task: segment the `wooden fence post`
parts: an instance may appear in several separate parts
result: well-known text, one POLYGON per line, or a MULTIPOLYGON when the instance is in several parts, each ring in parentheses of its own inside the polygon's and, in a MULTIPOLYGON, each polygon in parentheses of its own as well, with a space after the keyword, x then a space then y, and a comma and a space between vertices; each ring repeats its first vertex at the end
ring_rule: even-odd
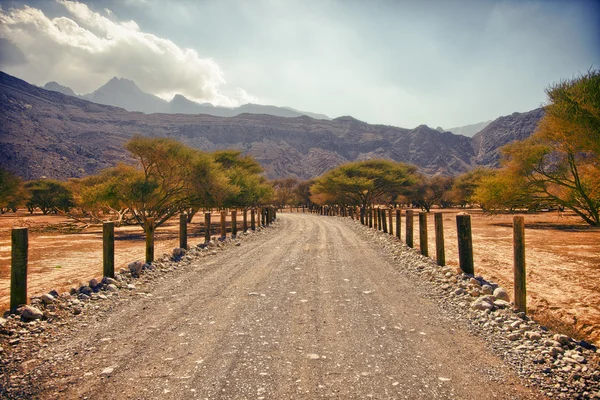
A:
POLYGON ((247 210, 245 207, 243 210, 243 214, 242 219, 243 217, 243 224, 242 222, 243 227, 243 231, 244 233, 247 232, 248 228, 247 211, 247 210))
POLYGON ((222 238, 226 238, 226 222, 227 212, 225 211, 221 211, 220 216, 220 237, 222 238))
POLYGON ((232 210, 231 213, 232 224, 231 227, 232 236, 237 236, 237 210, 232 210))
POLYGON ((526 297, 526 272, 525 249, 525 242, 524 219, 522 216, 515 216, 513 220, 513 236, 514 258, 514 297, 515 307, 522 312, 527 312, 526 297))
POLYGON ((145 221, 146 239, 146 263, 152 263, 154 260, 154 239, 155 221, 153 217, 147 217, 145 221))
POLYGON ((256 227, 256 212, 255 208, 252 208, 251 211, 251 230, 254 231, 255 231, 256 227))
POLYGON ((387 214, 386 209, 381 209, 382 225, 382 230, 385 234, 386 233, 388 232, 387 227, 387 214))
POLYGON ((436 258, 437 264, 441 266, 445 266, 445 246, 444 242, 443 221, 443 212, 439 212, 434 214, 434 225, 436 245, 436 258))
POLYGON ((406 230, 406 234, 405 234, 407 246, 412 248, 413 246, 413 210, 406 210, 406 224, 405 222, 406 230))
POLYGON ((460 213, 456 215, 457 225, 458 248, 460 269, 467 274, 474 274, 472 239, 471 228, 471 215, 464 213, 460 213))
POLYGON ((368 220, 369 228, 373 228, 374 226, 373 227, 374 212, 375 212, 373 208, 370 208, 368 211, 368 220))
POLYGON ((401 211, 402 210, 398 209, 396 211, 396 237, 399 239, 401 239, 401 211))
POLYGON ((393 217, 394 211, 393 209, 389 209, 389 234, 392 235, 393 235, 393 217))
POLYGON ((188 249, 187 240, 187 215, 186 213, 182 213, 180 214, 179 239, 179 247, 187 250, 188 249))
POLYGON ((11 282, 10 305, 10 310, 13 312, 21 305, 27 304, 27 274, 28 252, 28 228, 13 228, 11 232, 11 282))
POLYGON ((204 222, 205 228, 205 243, 206 243, 210 242, 211 238, 211 212, 209 211, 204 214, 205 216, 205 224, 204 222))
POLYGON ((104 222, 103 225, 103 276, 114 278, 114 222, 110 221, 111 222, 104 222))
POLYGON ((360 221, 362 225, 365 225, 365 218, 366 208, 362 207, 360 209, 360 221))
POLYGON ((419 212, 419 233, 420 249, 420 253, 428 258, 428 235, 427 222, 427 218, 428 212, 419 212))
POLYGON ((268 226, 269 226, 271 221, 270 220, 271 208, 269 205, 267 208, 266 206, 264 211, 265 215, 265 225, 268 226))

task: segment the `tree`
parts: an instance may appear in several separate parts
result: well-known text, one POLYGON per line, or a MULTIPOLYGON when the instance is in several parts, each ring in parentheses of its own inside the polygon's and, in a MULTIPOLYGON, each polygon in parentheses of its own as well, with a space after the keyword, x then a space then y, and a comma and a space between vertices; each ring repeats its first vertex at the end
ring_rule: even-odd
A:
POLYGON ((263 170, 259 163, 250 156, 242 156, 241 152, 236 150, 221 150, 213 153, 212 155, 215 161, 221 168, 228 179, 230 187, 228 193, 220 200, 220 204, 226 207, 239 207, 246 208, 270 201, 273 195, 273 188, 262 174, 263 170))
POLYGON ((454 180, 450 177, 441 176, 437 175, 432 177, 422 176, 418 178, 418 182, 415 186, 411 198, 416 205, 428 212, 429 212, 433 205, 437 205, 441 206, 444 204, 447 194, 451 188, 454 180))
POLYGON ((310 205, 311 201, 311 196, 310 187, 314 184, 314 180, 305 181, 299 182, 294 190, 294 196, 298 199, 299 204, 304 205, 310 205))
POLYGON ((415 173, 417 168, 411 165, 384 160, 370 160, 350 163, 342 165, 326 173, 317 179, 310 189, 312 194, 311 200, 318 204, 332 204, 361 205, 365 207, 373 202, 376 197, 387 196, 391 199, 392 193, 396 194, 406 192, 416 181, 415 173))
POLYGON ((296 203, 295 190, 299 183, 298 179, 291 177, 287 177, 289 178, 285 178, 272 181, 272 184, 275 191, 275 203, 278 207, 282 207, 296 203))
POLYGON ((493 175, 494 172, 490 169, 484 168, 477 168, 458 176, 454 179, 453 184, 446 196, 446 200, 450 203, 464 208, 467 204, 478 203, 473 197, 474 193, 480 182, 483 178, 493 175))
POLYGON ((4 168, 0 167, 0 212, 4 213, 10 210, 15 211, 19 208, 18 207, 24 204, 27 194, 22 182, 21 179, 4 168))
POLYGON ((527 199, 535 203, 551 203, 572 210, 590 225, 600 226, 600 71, 596 70, 579 77, 563 81, 550 86, 546 91, 550 103, 544 107, 545 113, 534 135, 523 141, 509 144, 503 148, 503 167, 499 174, 511 186, 515 182, 511 177, 524 180, 522 188, 527 194, 527 199))
POLYGON ((25 187, 29 193, 29 197, 26 204, 31 214, 35 208, 39 208, 45 216, 50 212, 58 213, 59 211, 66 212, 74 205, 73 198, 71 191, 67 188, 66 184, 55 180, 40 179, 31 181, 25 183, 25 187))
POLYGON ((110 178, 102 184, 107 194, 99 199, 109 201, 116 206, 127 208, 137 223, 144 228, 146 219, 150 217, 154 218, 156 227, 160 226, 174 215, 187 210, 194 210, 214 204, 219 193, 229 192, 228 181, 222 171, 209 154, 189 147, 171 139, 163 138, 148 138, 135 135, 125 146, 137 161, 137 166, 120 165, 105 172, 110 178))

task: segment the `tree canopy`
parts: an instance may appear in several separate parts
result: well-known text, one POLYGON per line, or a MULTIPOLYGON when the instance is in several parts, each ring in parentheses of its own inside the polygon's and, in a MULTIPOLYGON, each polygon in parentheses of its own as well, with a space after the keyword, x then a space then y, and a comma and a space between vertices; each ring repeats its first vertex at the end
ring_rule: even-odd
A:
POLYGON ((326 173, 317 179, 310 189, 312 201, 318 204, 334 204, 361 205, 365 207, 373 202, 375 198, 388 196, 391 202, 393 194, 401 194, 407 191, 416 181, 416 166, 384 160, 369 160, 349 163, 340 166, 326 173))
POLYGON ((533 136, 523 141, 511 143, 503 148, 502 168, 494 177, 482 183, 482 187, 478 191, 478 197, 485 198, 485 191, 492 191, 494 186, 504 189, 497 194, 505 200, 496 206, 510 208, 518 205, 530 208, 540 204, 548 204, 570 209, 591 225, 600 226, 600 71, 596 70, 589 72, 585 75, 552 85, 546 90, 549 102, 544 108, 545 114, 533 136))

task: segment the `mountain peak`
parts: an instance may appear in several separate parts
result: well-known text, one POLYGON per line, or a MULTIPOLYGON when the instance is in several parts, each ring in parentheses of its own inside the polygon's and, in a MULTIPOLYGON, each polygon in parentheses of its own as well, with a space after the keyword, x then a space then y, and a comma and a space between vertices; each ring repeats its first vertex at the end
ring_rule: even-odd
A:
POLYGON ((66 86, 61 85, 55 81, 51 81, 51 82, 46 83, 43 88, 47 90, 55 91, 66 95, 72 96, 76 96, 76 95, 72 89, 66 86))

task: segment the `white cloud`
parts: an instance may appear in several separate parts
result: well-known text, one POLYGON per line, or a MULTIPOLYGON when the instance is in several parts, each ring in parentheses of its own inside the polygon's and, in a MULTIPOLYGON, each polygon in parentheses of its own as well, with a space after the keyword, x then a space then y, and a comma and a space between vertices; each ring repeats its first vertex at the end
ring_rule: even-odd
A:
POLYGON ((68 16, 49 18, 40 10, 28 6, 18 9, 0 10, 0 38, 10 41, 26 55, 26 61, 19 65, 2 65, 3 69, 33 83, 40 84, 53 80, 73 88, 76 92, 83 93, 92 91, 114 76, 124 77, 133 80, 144 90, 168 99, 178 92, 193 100, 227 106, 236 106, 256 99, 246 93, 243 89, 228 87, 218 64, 212 58, 201 58, 195 50, 180 47, 171 41, 140 30, 135 21, 118 21, 110 10, 103 10, 107 16, 97 13, 84 4, 67 0, 57 0, 68 11, 68 16))

